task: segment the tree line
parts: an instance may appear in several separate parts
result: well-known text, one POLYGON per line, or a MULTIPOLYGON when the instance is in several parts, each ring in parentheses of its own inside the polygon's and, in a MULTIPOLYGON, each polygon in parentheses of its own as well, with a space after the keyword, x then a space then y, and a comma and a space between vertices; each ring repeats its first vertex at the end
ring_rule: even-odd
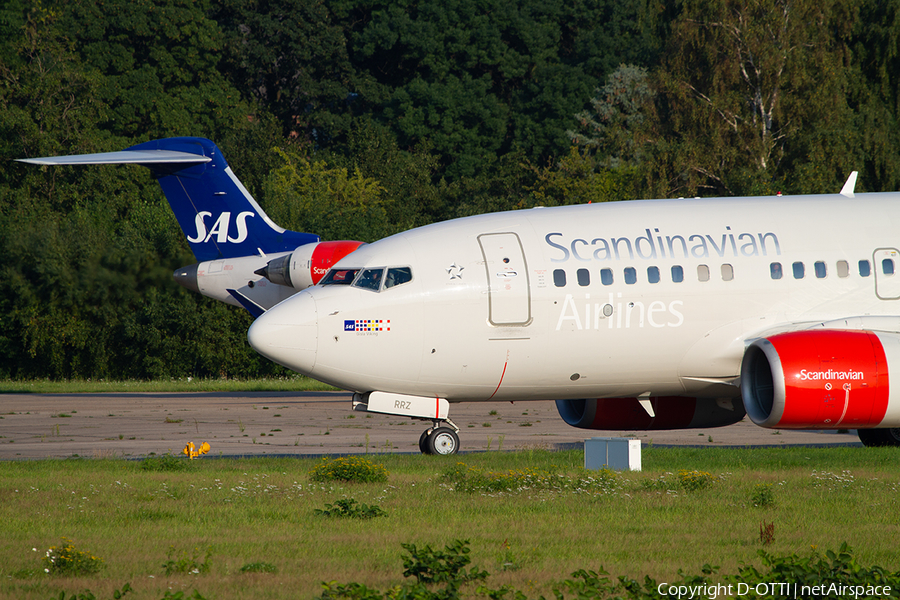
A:
POLYGON ((244 341, 250 315, 180 289, 171 279, 173 269, 195 262, 160 192, 146 170, 130 166, 40 168, 11 162, 15 158, 118 150, 149 139, 187 134, 213 139, 265 210, 282 226, 335 239, 373 240, 431 222, 490 211, 636 198, 836 192, 852 169, 860 172, 858 191, 900 190, 897 121, 900 109, 900 0, 462 0, 41 0, 8 0, 0 9, 0 370, 0 377, 105 378, 273 375, 282 369, 256 356, 244 341))

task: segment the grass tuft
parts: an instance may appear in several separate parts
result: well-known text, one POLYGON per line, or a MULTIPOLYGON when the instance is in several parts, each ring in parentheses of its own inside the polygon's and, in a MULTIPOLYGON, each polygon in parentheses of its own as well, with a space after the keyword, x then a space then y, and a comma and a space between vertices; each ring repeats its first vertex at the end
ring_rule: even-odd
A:
POLYGON ((365 483, 380 482, 386 482, 389 474, 383 465, 374 463, 366 458, 354 456, 350 456, 335 459, 323 458, 320 463, 309 472, 310 480, 316 482, 330 482, 335 481, 365 483))
POLYGON ((245 573, 277 573, 277 567, 271 563, 263 562, 254 562, 243 565, 240 569, 240 572, 245 573))
POLYGON ((69 538, 63 537, 61 546, 50 546, 42 560, 45 572, 52 575, 73 576, 82 576, 95 574, 103 568, 104 560, 86 551, 78 550, 69 538))
POLYGON ((210 568, 210 549, 207 549, 205 557, 201 562, 200 557, 201 553, 198 548, 194 548, 192 552, 182 551, 179 555, 174 546, 171 546, 166 561, 162 566, 167 576, 175 574, 183 574, 198 575, 202 573, 206 573, 210 568))
POLYGON ((334 504, 326 504, 324 509, 315 509, 314 514, 327 517, 341 517, 361 519, 365 520, 388 515, 385 511, 376 505, 361 504, 351 498, 337 500, 334 504))
POLYGON ((174 472, 187 470, 190 466, 190 462, 186 457, 182 458, 169 453, 164 455, 147 457, 139 462, 139 469, 143 471, 174 472))

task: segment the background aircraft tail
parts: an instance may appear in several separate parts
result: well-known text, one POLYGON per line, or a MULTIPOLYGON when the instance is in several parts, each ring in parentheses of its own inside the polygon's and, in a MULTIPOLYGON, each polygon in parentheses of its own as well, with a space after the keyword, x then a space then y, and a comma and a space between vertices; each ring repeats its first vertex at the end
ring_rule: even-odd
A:
POLYGON ((180 137, 156 140, 136 145, 122 151, 97 154, 27 159, 21 162, 46 165, 137 164, 150 168, 157 179, 198 262, 218 259, 291 251, 302 245, 319 241, 319 236, 285 230, 271 220, 231 170, 218 147, 210 140, 192 137, 180 137))

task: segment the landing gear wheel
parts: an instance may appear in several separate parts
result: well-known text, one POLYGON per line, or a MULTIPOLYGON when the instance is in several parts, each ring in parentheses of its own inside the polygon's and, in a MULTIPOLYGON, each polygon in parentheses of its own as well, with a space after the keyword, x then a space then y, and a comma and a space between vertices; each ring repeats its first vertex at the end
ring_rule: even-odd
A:
POLYGON ((857 432, 861 442, 867 447, 892 446, 900 446, 900 428, 890 428, 886 429, 859 429, 857 432))
POLYGON ((419 441, 419 448, 422 454, 428 455, 432 454, 432 453, 429 447, 429 434, 433 432, 433 429, 426 429, 421 435, 419 441))
POLYGON ((431 435, 427 437, 427 444, 430 454, 446 456, 457 453, 459 446, 459 437, 453 429, 446 427, 440 427, 431 431, 431 435))

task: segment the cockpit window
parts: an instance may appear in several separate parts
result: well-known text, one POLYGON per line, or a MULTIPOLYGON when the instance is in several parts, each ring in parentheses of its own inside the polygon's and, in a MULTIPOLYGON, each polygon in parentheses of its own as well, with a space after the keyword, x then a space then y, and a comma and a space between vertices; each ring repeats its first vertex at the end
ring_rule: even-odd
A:
POLYGON ((352 286, 376 291, 380 290, 384 272, 384 268, 379 268, 375 269, 364 269, 360 275, 352 286))
POLYGON ((331 269, 321 281, 320 285, 350 285, 359 271, 359 269, 331 269))
POLYGON ((406 283, 412 280, 411 267, 400 267, 398 268, 388 268, 384 286, 386 289, 406 283))

